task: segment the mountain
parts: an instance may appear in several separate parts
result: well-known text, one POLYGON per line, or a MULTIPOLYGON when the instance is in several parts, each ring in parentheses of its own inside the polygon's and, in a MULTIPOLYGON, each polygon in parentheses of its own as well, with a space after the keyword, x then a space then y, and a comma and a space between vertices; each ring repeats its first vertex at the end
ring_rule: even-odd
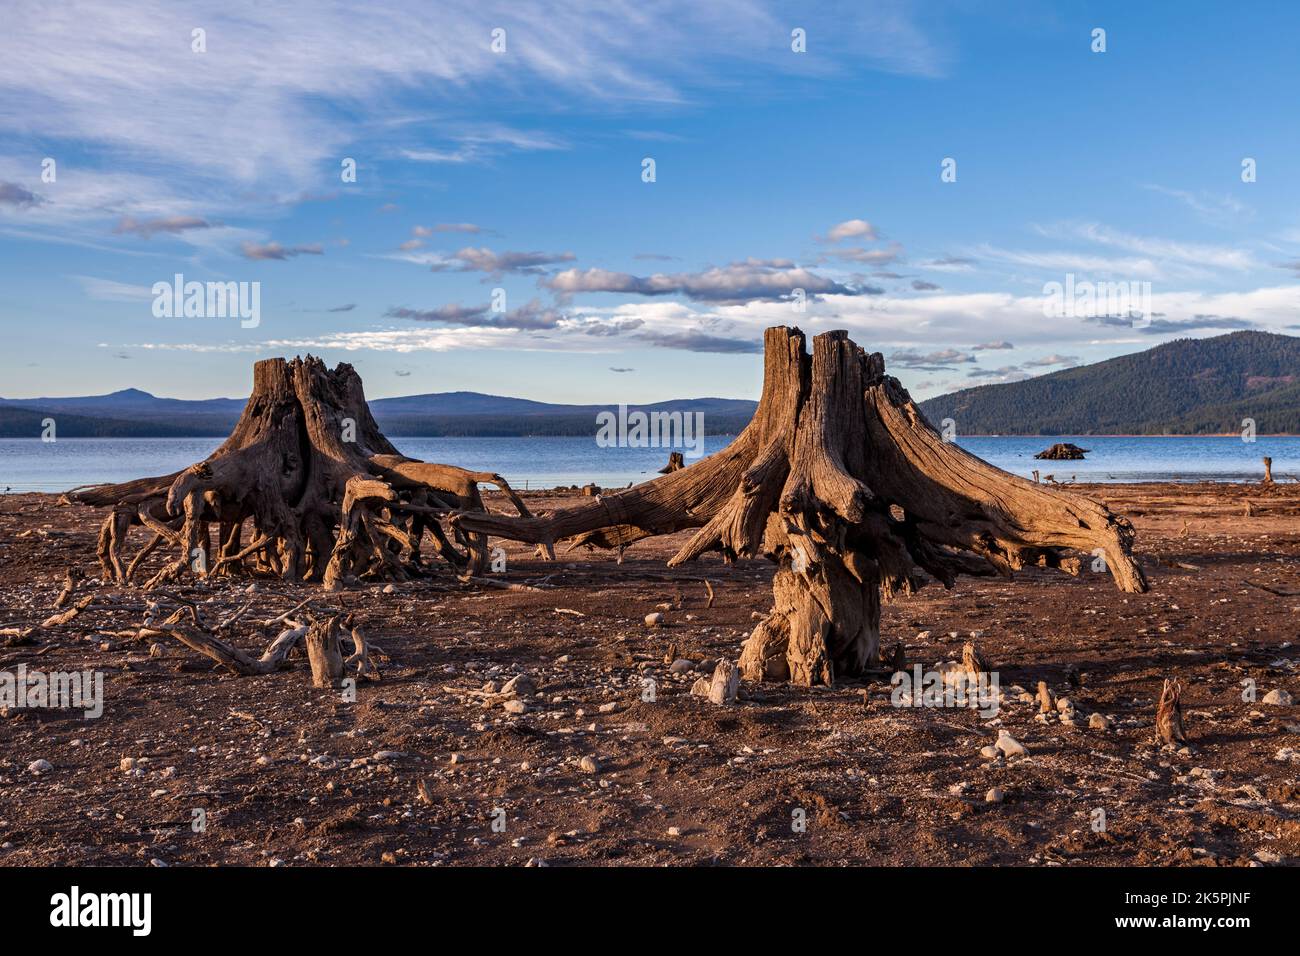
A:
MULTIPOLYGON (((134 388, 97 396, 20 399, 0 399, 0 437, 39 437, 43 418, 55 418, 59 437, 226 437, 243 409, 246 399, 219 398, 195 401, 161 398, 134 388)), ((450 392, 374 400, 368 403, 378 423, 389 437, 440 436, 470 436, 499 437, 541 435, 590 436, 596 432, 596 416, 603 411, 617 411, 617 405, 576 405, 556 404, 470 392, 450 392)), ((629 406, 629 411, 703 413, 706 434, 731 434, 745 427, 757 405, 753 401, 716 398, 699 398, 629 406)))
POLYGON ((1143 351, 1014 383, 973 387, 927 400, 919 406, 936 428, 946 418, 954 419, 958 435, 1001 434, 1083 435, 1090 434, 1216 434, 1241 432, 1243 418, 1254 419, 1258 434, 1300 433, 1300 338, 1256 331, 1241 331, 1209 338, 1177 340, 1143 351))

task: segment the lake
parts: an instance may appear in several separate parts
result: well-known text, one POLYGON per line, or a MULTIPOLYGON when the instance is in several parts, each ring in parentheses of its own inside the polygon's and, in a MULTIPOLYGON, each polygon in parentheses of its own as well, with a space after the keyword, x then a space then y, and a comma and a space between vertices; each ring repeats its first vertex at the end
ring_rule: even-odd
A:
MULTIPOLYGON (((1272 456, 1275 478, 1300 476, 1300 437, 1259 437, 1249 444, 1237 436, 1214 437, 1038 436, 1030 437, 960 437, 957 444, 1002 469, 1029 478, 1035 468, 1060 480, 1115 482, 1164 481, 1250 481, 1262 477, 1261 457, 1272 456), (1091 450, 1085 461, 1036 461, 1032 455, 1059 441, 1067 441, 1091 450)), ((513 486, 522 489, 593 482, 610 488, 651 479, 667 460, 669 449, 598 447, 592 437, 511 437, 507 438, 398 438, 393 443, 407 456, 502 474, 513 486)), ((59 492, 84 484, 119 481, 173 472, 205 458, 221 443, 216 438, 172 439, 69 438, 46 444, 38 439, 0 439, 0 490, 59 492)), ((732 436, 707 436, 704 449, 706 454, 722 449, 732 436)))

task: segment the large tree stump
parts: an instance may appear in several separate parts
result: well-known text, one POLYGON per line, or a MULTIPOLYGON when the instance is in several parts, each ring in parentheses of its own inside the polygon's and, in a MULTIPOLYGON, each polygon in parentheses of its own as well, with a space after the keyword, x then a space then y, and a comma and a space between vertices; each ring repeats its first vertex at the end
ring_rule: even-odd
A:
POLYGON ((428 530, 438 553, 461 573, 480 574, 487 561, 486 536, 458 530, 453 544, 440 522, 456 510, 485 510, 478 483, 496 483, 523 517, 530 512, 500 476, 405 458, 381 433, 367 406, 360 378, 348 363, 329 371, 318 358, 304 359, 270 359, 255 363, 252 393, 229 438, 205 460, 171 475, 73 490, 67 500, 112 508, 101 529, 98 552, 105 579, 129 584, 146 555, 165 544, 176 554, 147 584, 152 587, 190 573, 199 579, 242 572, 272 573, 288 580, 316 580, 335 590, 364 577, 401 580, 422 572, 419 544, 428 530), (129 565, 124 559, 128 534, 139 525, 153 534, 129 565), (210 533, 214 524, 218 532, 215 548, 210 533), (250 540, 243 540, 245 525, 251 526, 250 540))
POLYGON ((689 467, 596 500, 535 518, 462 513, 451 520, 461 530, 550 545, 558 541, 622 549, 638 539, 694 527, 699 529, 668 563, 674 566, 716 550, 727 560, 763 554, 777 563, 773 608, 745 642, 740 663, 746 679, 779 679, 806 685, 831 683, 837 676, 855 676, 879 661, 880 602, 916 589, 931 577, 950 587, 958 574, 1010 574, 1025 565, 1056 567, 1078 574, 1083 562, 1062 551, 1102 552, 1116 584, 1125 591, 1145 591, 1145 580, 1132 555, 1132 525, 1092 499, 1006 474, 943 439, 928 423, 898 381, 886 375, 880 354, 866 354, 840 330, 817 336, 810 357, 800 330, 779 327, 766 330, 764 388, 753 420, 727 448, 689 467))

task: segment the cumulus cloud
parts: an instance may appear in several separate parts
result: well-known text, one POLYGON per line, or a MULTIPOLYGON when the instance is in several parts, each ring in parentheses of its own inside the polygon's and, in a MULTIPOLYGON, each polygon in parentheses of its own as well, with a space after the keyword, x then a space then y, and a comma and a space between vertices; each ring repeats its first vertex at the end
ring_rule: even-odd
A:
POLYGON ((1005 341, 996 341, 992 342, 979 344, 971 347, 971 351, 1002 350, 1008 350, 1015 347, 1012 343, 1005 341))
POLYGON ((831 228, 823 241, 836 243, 849 239, 857 239, 869 241, 876 241, 878 237, 874 226, 868 221, 861 219, 851 219, 840 222, 831 228))

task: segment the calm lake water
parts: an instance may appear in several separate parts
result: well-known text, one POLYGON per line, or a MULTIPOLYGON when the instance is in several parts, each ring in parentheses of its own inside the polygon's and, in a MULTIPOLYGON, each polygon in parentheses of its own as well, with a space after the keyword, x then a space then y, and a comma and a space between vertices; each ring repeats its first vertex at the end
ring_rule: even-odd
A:
MULTIPOLYGON (((959 437, 959 445, 1006 471, 1029 478, 1035 468, 1060 480, 1135 482, 1139 481, 1256 480, 1262 475, 1261 457, 1272 456, 1275 478, 1300 476, 1300 437, 1261 437, 1249 444, 1236 437, 1121 437, 1039 436, 1031 437, 959 437), (1057 441, 1069 441, 1091 450, 1085 461, 1036 461, 1032 456, 1057 441)), ((596 483, 610 488, 651 479, 668 458, 668 448, 599 448, 592 437, 515 437, 507 438, 400 438, 393 443, 410 457, 500 473, 516 488, 596 483)), ((221 443, 219 439, 128 439, 70 438, 47 444, 37 439, 0 439, 0 490, 61 492, 83 484, 122 481, 144 476, 168 474, 206 457, 221 443)), ((705 455, 722 449, 731 436, 709 436, 705 441, 705 455)))

